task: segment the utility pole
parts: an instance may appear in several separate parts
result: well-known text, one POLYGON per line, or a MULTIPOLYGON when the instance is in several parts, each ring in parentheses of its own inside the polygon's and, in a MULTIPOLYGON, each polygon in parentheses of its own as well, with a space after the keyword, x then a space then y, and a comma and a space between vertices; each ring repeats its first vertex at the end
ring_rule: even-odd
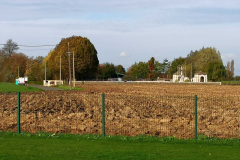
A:
POLYGON ((192 62, 191 64, 191 83, 192 81, 192 62))
POLYGON ((46 60, 45 62, 45 83, 46 81, 46 60))
POLYGON ((69 50, 69 41, 68 43, 68 52, 65 53, 67 53, 69 58, 68 57, 69 61, 69 80, 70 86, 70 90, 72 90, 71 76, 71 69, 70 60, 70 56, 71 52, 69 50))
POLYGON ((60 81, 61 79, 61 54, 60 56, 60 81))
POLYGON ((186 76, 186 63, 185 65, 185 78, 186 76))
POLYGON ((74 86, 75 88, 75 73, 74 60, 74 50, 73 53, 73 74, 74 86))

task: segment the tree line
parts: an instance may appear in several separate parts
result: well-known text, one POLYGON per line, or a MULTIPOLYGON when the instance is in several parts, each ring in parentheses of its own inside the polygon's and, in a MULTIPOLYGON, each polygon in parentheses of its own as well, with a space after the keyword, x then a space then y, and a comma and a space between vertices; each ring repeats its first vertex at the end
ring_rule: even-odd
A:
POLYGON ((0 81, 5 82, 14 82, 16 78, 20 77, 27 76, 31 79, 38 80, 42 80, 42 78, 41 78, 44 74, 44 67, 43 69, 42 64, 44 57, 40 56, 39 56, 35 58, 26 56, 24 53, 16 53, 19 48, 16 42, 13 42, 10 38, 4 45, 2 49, 0 49, 0 81))
POLYGON ((209 47, 205 48, 203 47, 202 49, 194 51, 190 51, 190 53, 184 58, 180 57, 173 60, 170 67, 169 72, 171 75, 175 72, 177 71, 177 66, 179 65, 184 66, 182 67, 186 69, 183 72, 187 74, 185 76, 189 77, 193 77, 195 73, 199 72, 203 72, 207 73, 208 79, 210 81, 235 80, 234 79, 234 59, 227 63, 227 67, 226 65, 225 67, 222 61, 220 51, 217 51, 216 48, 209 47))
MULTIPOLYGON (((16 78, 26 76, 32 81, 41 81, 45 79, 45 67, 46 69, 46 79, 57 79, 68 80, 69 76, 69 61, 68 52, 71 56, 70 57, 71 68, 74 62, 75 74, 76 80, 105 80, 109 78, 116 78, 121 77, 127 80, 150 80, 163 79, 168 80, 172 78, 173 74, 177 72, 177 68, 180 64, 184 69, 184 76, 191 77, 198 72, 203 72, 207 73, 209 81, 234 80, 234 60, 228 62, 226 66, 223 65, 220 52, 216 50, 216 48, 209 47, 194 51, 192 51, 184 58, 182 57, 176 58, 171 62, 166 58, 161 61, 157 60, 153 57, 149 60, 145 62, 136 62, 126 70, 122 65, 115 65, 109 62, 99 64, 97 53, 97 51, 88 38, 79 36, 74 36, 67 38, 63 38, 49 54, 45 57, 39 56, 35 57, 29 57, 22 53, 17 52, 19 48, 16 42, 14 42, 9 38, 0 51, 0 81, 7 82, 14 82, 16 78)), ((73 76, 73 69, 71 69, 72 74, 73 76)))

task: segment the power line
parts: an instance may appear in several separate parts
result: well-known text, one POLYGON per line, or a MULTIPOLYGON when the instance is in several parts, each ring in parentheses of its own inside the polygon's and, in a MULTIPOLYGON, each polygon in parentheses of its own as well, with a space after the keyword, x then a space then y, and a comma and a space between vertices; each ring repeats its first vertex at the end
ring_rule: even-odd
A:
POLYGON ((28 51, 32 51, 45 50, 51 50, 53 48, 50 48, 46 49, 19 49, 17 50, 28 51))
MULTIPOLYGON (((35 46, 27 45, 18 45, 16 46, 23 47, 44 47, 55 46, 57 45, 33 45, 35 46)), ((0 44, 1 45, 7 45, 5 44, 0 44)))

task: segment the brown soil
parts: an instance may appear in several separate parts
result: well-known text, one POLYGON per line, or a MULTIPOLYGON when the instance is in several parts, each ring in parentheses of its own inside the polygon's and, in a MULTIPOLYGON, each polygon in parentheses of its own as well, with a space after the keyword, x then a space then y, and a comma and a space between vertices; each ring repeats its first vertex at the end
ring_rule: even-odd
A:
MULTIPOLYGON (((43 131, 55 133, 59 133, 101 134, 102 130, 102 93, 105 93, 106 134, 111 135, 128 135, 132 136, 141 135, 172 136, 186 138, 194 137, 194 126, 195 122, 194 111, 194 96, 198 94, 198 133, 212 137, 227 138, 240 138, 240 103, 239 98, 240 86, 198 85, 159 84, 132 84, 125 83, 117 84, 94 84, 90 83, 79 86, 84 88, 84 91, 66 92, 62 91, 58 91, 23 93, 21 95, 21 126, 23 131, 33 132, 43 131)), ((0 130, 4 130, 17 131, 17 98, 16 94, 0 94, 0 130)))

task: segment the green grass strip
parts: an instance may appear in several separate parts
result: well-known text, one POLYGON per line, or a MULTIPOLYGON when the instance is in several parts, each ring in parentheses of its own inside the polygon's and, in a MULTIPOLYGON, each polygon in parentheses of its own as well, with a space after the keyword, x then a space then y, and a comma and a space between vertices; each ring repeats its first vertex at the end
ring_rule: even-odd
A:
POLYGON ((43 85, 43 81, 28 81, 28 84, 43 85))
MULTIPOLYGON (((58 85, 60 86, 55 86, 61 89, 63 89, 69 91, 70 90, 70 86, 68 85, 58 85)), ((84 90, 83 89, 83 88, 76 87, 72 87, 72 91, 84 90)))
POLYGON ((193 139, 184 140, 182 139, 177 139, 173 137, 167 137, 163 138, 144 136, 131 137, 121 136, 109 136, 103 137, 99 135, 80 135, 62 134, 40 133, 33 134, 25 133, 19 134, 7 132, 0 132, 0 159, 105 159, 117 159, 122 160, 135 159, 139 160, 154 159, 202 159, 206 160, 211 159, 239 159, 240 153, 240 144, 238 139, 231 139, 227 140, 215 139, 210 140, 205 137, 197 141, 193 139))
POLYGON ((240 85, 240 81, 221 81, 221 85, 240 85))
POLYGON ((42 89, 38 88, 36 88, 28 86, 17 85, 12 83, 0 83, 0 93, 3 92, 29 92, 38 91, 42 91, 42 89))

